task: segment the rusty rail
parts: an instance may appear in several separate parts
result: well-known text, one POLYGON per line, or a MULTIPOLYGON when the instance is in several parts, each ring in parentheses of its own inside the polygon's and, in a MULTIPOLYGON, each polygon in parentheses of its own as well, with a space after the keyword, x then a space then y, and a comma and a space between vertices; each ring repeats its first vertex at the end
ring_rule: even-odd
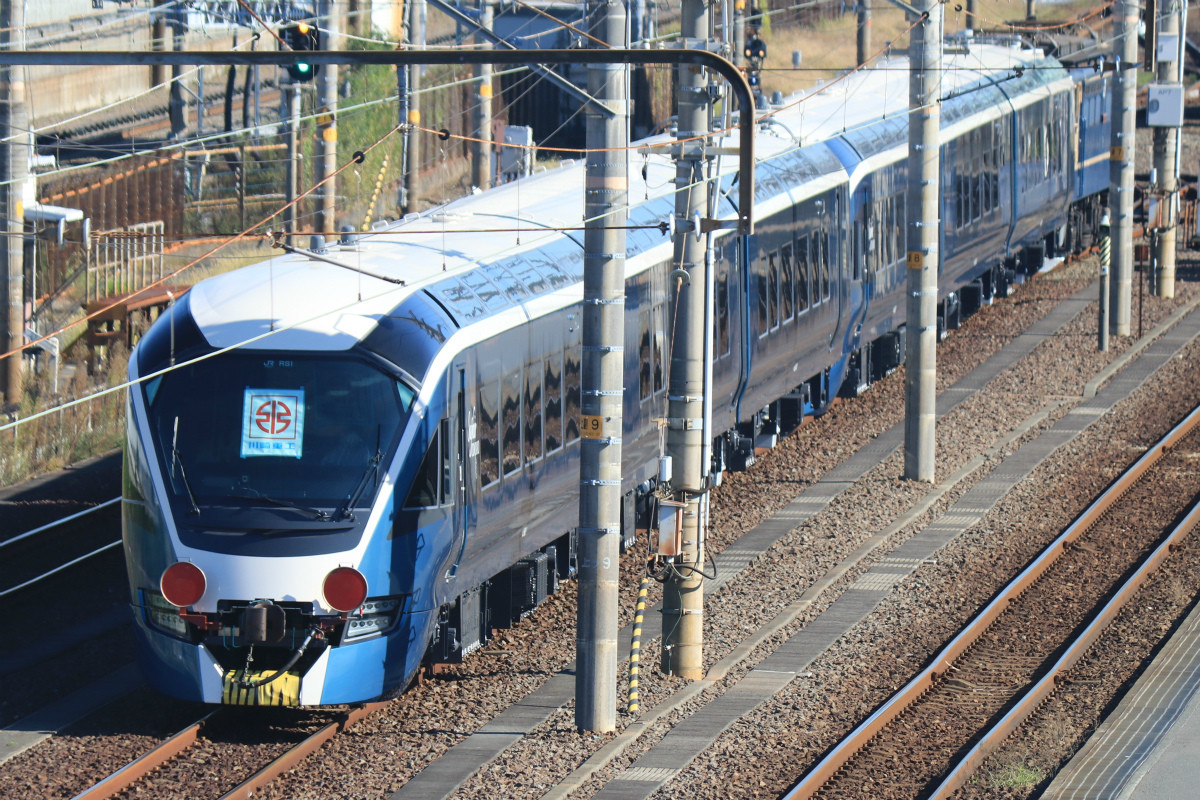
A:
POLYGON ((148 774, 195 744, 202 727, 218 712, 214 711, 175 734, 154 748, 103 780, 75 796, 72 800, 106 800, 119 794, 148 774))
POLYGON ((949 797, 966 783, 970 776, 1041 704, 1054 690, 1064 674, 1071 669, 1095 642, 1168 555, 1179 539, 1191 532, 1200 521, 1200 504, 1196 504, 1121 587, 1043 678, 1028 691, 1011 710, 992 727, 961 759, 929 796, 929 800, 941 800, 949 797))
POLYGON ((329 723, 278 757, 237 786, 221 796, 220 800, 249 800, 280 775, 296 766, 305 758, 313 753, 337 734, 349 728, 365 717, 388 704, 388 700, 360 706, 350 710, 339 719, 329 723))
MULTIPOLYGON (((832 750, 784 796, 784 800, 804 800, 814 796, 880 731, 890 724, 919 699, 947 669, 977 641, 1008 606, 1042 576, 1073 543, 1082 536, 1179 441, 1200 424, 1200 406, 1151 447, 1101 495, 1029 565, 1006 586, 931 662, 927 667, 858 726, 832 750)), ((947 777, 942 785, 947 787, 945 794, 938 792, 929 797, 946 797, 961 784, 997 741, 1002 741, 1040 703, 1042 698, 1029 699, 1036 689, 1029 692, 1017 705, 964 759, 947 777), (1012 724, 1004 732, 998 731, 999 725, 1012 724), (949 785, 952 775, 957 784, 949 785)), ((1147 560, 1148 565, 1137 571, 1138 576, 1150 572, 1167 553, 1170 541, 1191 529, 1200 513, 1194 508, 1181 525, 1147 560)), ((1091 641, 1070 647, 1060 663, 1071 657, 1070 665, 1090 646, 1091 641)), ((1101 613, 1105 624, 1120 610, 1110 602, 1101 613)), ((1135 591, 1135 587, 1118 591, 1117 599, 1135 591)), ((1049 675, 1045 681, 1052 689, 1053 677, 1049 675)), ((1092 638, 1104 629, 1102 624, 1092 638)))
MULTIPOLYGON (((337 734, 349 728, 373 712, 387 705, 386 700, 352 708, 318 730, 279 756, 222 796, 221 800, 253 797, 285 771, 293 768, 337 734)), ((153 771, 195 744, 204 725, 220 712, 219 708, 180 731, 105 779, 75 796, 72 800, 108 800, 120 794, 153 771)))

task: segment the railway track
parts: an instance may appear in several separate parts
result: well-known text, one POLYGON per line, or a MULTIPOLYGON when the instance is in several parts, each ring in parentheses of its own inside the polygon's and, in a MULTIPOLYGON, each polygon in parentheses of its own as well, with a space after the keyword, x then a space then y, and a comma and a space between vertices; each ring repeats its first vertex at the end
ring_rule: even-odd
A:
MULTIPOLYGON (((404 730, 420 735, 419 744, 421 757, 401 759, 401 764, 389 763, 386 777, 372 778, 376 786, 395 786, 405 781, 412 783, 411 790, 420 789, 421 780, 412 780, 414 768, 426 767, 425 772, 431 777, 438 772, 437 768, 430 770, 429 766, 436 764, 453 763, 463 755, 450 746, 457 742, 471 743, 472 739, 459 731, 469 732, 478 729, 484 738, 494 738, 485 722, 499 711, 487 712, 480 717, 481 721, 473 724, 464 722, 465 706, 475 707, 481 705, 480 699, 487 690, 486 685, 472 689, 471 684, 487 680, 484 676, 492 675, 501 676, 505 683, 515 687, 538 685, 529 681, 530 664, 541 664, 520 644, 497 641, 499 651, 489 653, 456 671, 449 682, 434 682, 432 693, 425 687, 403 701, 357 722, 360 728, 365 728, 364 735, 339 738, 332 751, 325 747, 321 759, 312 759, 296 768, 294 774, 288 775, 269 791, 272 795, 282 797, 295 796, 295 781, 312 780, 311 776, 314 770, 326 775, 333 760, 341 757, 339 751, 353 752, 353 740, 373 740, 373 747, 391 748, 400 753, 413 746, 405 747, 405 742, 411 740, 391 738, 397 726, 403 726, 404 730), (425 760, 444 750, 443 756, 439 761, 433 762, 425 760), (432 710, 428 714, 421 710, 426 704, 432 710), (520 657, 512 657, 512 651, 521 651, 520 657), (505 650, 509 650, 509 655, 504 655, 505 650)), ((222 788, 216 793, 205 792, 205 796, 216 797, 221 794, 235 791, 241 777, 258 771, 284 751, 273 749, 269 752, 247 754, 238 761, 240 775, 223 775, 219 779, 205 778, 206 784, 219 783, 222 788)), ((183 785, 191 779, 185 769, 192 757, 169 760, 151 780, 151 786, 162 792, 166 792, 166 785, 173 784, 183 785)), ((203 740, 197 754, 212 764, 226 760, 224 741, 210 742, 206 745, 203 740), (209 744, 222 749, 210 752, 209 744)), ((653 703, 660 702, 670 691, 670 687, 647 686, 646 707, 651 708, 653 703)), ((787 479, 768 474, 765 478, 761 473, 753 477, 754 482, 783 480, 786 485, 795 485, 797 469, 793 466, 787 468, 787 479)), ((752 561, 753 557, 740 554, 740 547, 732 542, 727 542, 723 544, 730 552, 717 558, 731 558, 744 564, 748 560, 752 561)), ((572 761, 569 757, 561 758, 556 780, 562 779, 587 756, 586 751, 581 760, 572 761)), ((487 782, 491 773, 487 772, 485 759, 485 771, 480 773, 462 786, 462 796, 468 796, 480 781, 487 782)), ((494 767, 524 759, 526 751, 517 746, 512 753, 506 753, 504 759, 494 762, 494 767)), ((730 652, 725 643, 715 640, 712 643, 717 654, 714 658, 719 659, 730 652)), ((553 631, 557 625, 553 621, 548 624, 543 614, 539 619, 532 620, 536 627, 553 631)), ((716 593, 713 602, 712 614, 716 619, 721 611, 717 608, 723 600, 722 593, 716 593)), ((359 755, 357 763, 363 765, 359 769, 369 773, 373 757, 367 755, 365 764, 359 755)), ((556 711, 557 705, 546 710, 545 715, 569 716, 569 709, 556 711)), ((386 796, 395 789, 377 789, 373 792, 358 792, 370 796, 386 796)), ((1056 329, 1052 326, 1033 336, 1036 341, 1046 341, 1045 337, 1056 329)), ((115 770, 117 766, 129 760, 133 756, 127 755, 119 761, 112 759, 109 770, 115 770)), ((522 637, 528 638, 525 632, 517 632, 511 635, 511 642, 523 641, 522 637)), ((70 792, 53 795, 67 798, 80 789, 76 783, 76 788, 70 792)), ((530 697, 524 702, 536 705, 539 701, 540 695, 530 697)), ((509 703, 513 702, 528 690, 517 688, 515 697, 509 703)), ((576 746, 580 743, 567 736, 566 744, 570 747, 576 746)), ((532 748, 539 741, 537 737, 531 737, 526 740, 532 748)), ((445 785, 444 790, 447 795, 452 792, 453 783, 445 785)), ((844 480, 844 469, 838 469, 837 480, 844 480)), ((342 773, 355 772, 357 768, 349 767, 338 771, 342 773)), ((513 795, 531 796, 527 788, 523 793, 514 791, 513 795)), ((847 447, 851 453, 856 446, 838 444, 838 448, 847 447)), ((479 767, 475 764, 467 767, 467 774, 479 767)), ((787 528, 795 527, 796 521, 787 522, 787 528)), ((710 669, 710 679, 716 679, 716 673, 710 669)), ((563 742, 554 742, 554 752, 563 742)), ((853 408, 855 404, 847 404, 844 408, 848 410, 853 408)), ((551 635, 547 634, 534 637, 539 640, 551 635)), ((734 598, 743 590, 735 588, 734 598)), ((1008 311, 1015 312, 1024 306, 1018 306, 1008 311)), ((723 561, 722 570, 724 575, 727 562, 723 561)), ((1027 305, 1030 301, 1027 295, 1023 300, 1027 305)), ((840 455, 834 463, 842 462, 840 455)), ((557 613, 555 609, 546 609, 552 613, 557 613)), ((706 685, 710 687, 714 681, 710 680, 706 685)), ((36 796, 50 796, 47 792, 36 796)), ((753 619, 760 620, 764 619, 759 615, 753 619)), ((1082 305, 1071 306, 1081 310, 1082 305)), ((1000 449, 1010 446, 999 444, 1000 449)), ((848 412, 840 410, 838 416, 848 412)), ((649 649, 653 658, 653 645, 649 649)), ((34 594, 42 594, 39 588, 34 594)), ((533 792, 532 796, 537 796, 539 792, 533 792)), ((499 721, 505 717, 496 717, 499 721)), ((728 599, 728 592, 723 599, 728 599)), ((887 405, 882 399, 878 401, 887 405)), ((744 608, 739 612, 745 614, 744 608)), ((869 402, 875 400, 868 397, 869 402)), ((97 772, 97 776, 105 773, 97 772)))
POLYGON ((1194 498, 1200 495, 1200 472, 1192 467, 1200 446, 1200 406, 1117 479, 1062 535, 1055 540, 909 683, 847 736, 786 795, 786 800, 814 798, 946 798, 962 787, 985 757, 1001 743, 1041 704, 1181 539, 1192 531, 1200 517, 1194 498))
MULTIPOLYGON (((246 710, 222 707, 203 716, 92 786, 76 795, 72 800, 108 800, 128 792, 134 795, 145 792, 153 796, 155 779, 186 785, 191 780, 204 780, 208 759, 202 756, 187 758, 190 752, 201 747, 211 728, 247 727, 246 710), (159 775, 160 771, 169 772, 169 776, 159 775)), ((357 706, 341 712, 300 715, 290 710, 285 713, 293 719, 307 718, 303 737, 286 745, 264 747, 264 740, 270 738, 266 728, 279 720, 251 720, 248 738, 262 765, 252 771, 244 768, 232 773, 229 787, 220 795, 221 800, 247 799, 253 797, 285 771, 291 769, 335 736, 386 705, 386 701, 357 706), (239 781, 231 780, 237 773, 251 773, 239 781)))

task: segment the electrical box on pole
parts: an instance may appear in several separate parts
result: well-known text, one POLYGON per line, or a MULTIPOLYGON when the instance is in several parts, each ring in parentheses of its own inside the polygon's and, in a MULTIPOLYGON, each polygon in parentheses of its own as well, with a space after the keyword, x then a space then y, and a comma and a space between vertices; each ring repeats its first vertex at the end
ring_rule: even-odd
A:
POLYGON ((281 37, 288 48, 296 54, 296 61, 286 65, 286 69, 293 82, 311 82, 320 71, 320 65, 311 62, 303 58, 304 53, 319 50, 320 34, 317 26, 302 21, 286 26, 280 31, 281 37))

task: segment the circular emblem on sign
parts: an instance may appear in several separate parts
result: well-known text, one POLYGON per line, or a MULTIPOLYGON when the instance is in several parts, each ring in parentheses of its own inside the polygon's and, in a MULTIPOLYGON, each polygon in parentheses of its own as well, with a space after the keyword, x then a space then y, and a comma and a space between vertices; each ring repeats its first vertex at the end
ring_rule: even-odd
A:
POLYGON ((270 400, 261 404, 255 412, 255 421, 260 430, 269 434, 276 435, 284 432, 292 425, 293 411, 286 403, 276 400, 270 400))

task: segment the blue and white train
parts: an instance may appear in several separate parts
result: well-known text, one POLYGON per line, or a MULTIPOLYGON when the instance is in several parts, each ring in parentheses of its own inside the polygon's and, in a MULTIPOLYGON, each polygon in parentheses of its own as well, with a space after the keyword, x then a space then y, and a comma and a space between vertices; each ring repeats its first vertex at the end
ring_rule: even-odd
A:
MULTIPOLYGON (((574 571, 580 445, 583 165, 566 162, 527 178, 387 225, 325 249, 323 259, 286 254, 197 284, 143 336, 130 361, 123 511, 124 544, 141 663, 152 685, 170 695, 209 703, 323 705, 362 701, 399 692, 427 662, 458 660, 533 607, 574 571)), ((755 234, 715 233, 712 245, 717 294, 713 324, 713 471, 746 466, 759 446, 825 409, 836 395, 859 393, 903 361, 908 84, 905 59, 894 59, 834 85, 770 108, 756 135, 755 234)), ((943 329, 1093 232, 1107 185, 1109 80, 1104 71, 1076 70, 1020 44, 963 39, 944 57, 940 323, 943 329)), ((670 238, 652 227, 672 216, 674 167, 665 154, 637 154, 630 163, 630 224, 626 265, 623 526, 627 539, 646 516, 656 476, 668 376, 670 238)), ((736 159, 724 158, 719 216, 734 219, 736 159)))

